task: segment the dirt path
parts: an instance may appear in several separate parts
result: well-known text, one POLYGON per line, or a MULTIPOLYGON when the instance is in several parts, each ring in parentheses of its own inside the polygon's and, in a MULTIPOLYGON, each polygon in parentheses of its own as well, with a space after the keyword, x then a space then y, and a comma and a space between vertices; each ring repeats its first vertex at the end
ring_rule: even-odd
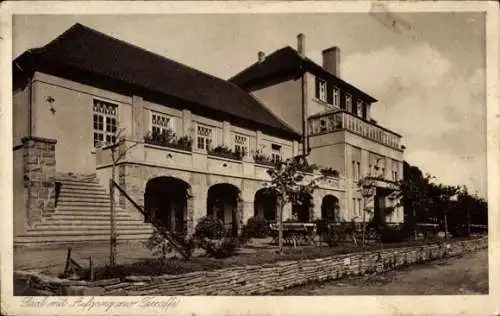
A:
POLYGON ((486 249, 475 253, 467 254, 460 258, 452 258, 427 264, 412 266, 405 270, 393 271, 369 277, 353 277, 348 279, 329 282, 319 284, 317 283, 289 289, 281 292, 273 292, 268 295, 454 295, 477 294, 488 294, 488 255, 486 249))

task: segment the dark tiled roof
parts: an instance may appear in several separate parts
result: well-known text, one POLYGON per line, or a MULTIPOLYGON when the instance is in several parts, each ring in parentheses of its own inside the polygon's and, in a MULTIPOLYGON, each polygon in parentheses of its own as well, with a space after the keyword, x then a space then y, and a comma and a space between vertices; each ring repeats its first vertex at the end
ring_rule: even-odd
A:
POLYGON ((287 46, 272 53, 261 62, 257 62, 251 65, 228 80, 243 88, 251 90, 255 86, 259 87, 264 82, 271 81, 277 77, 282 76, 293 75, 300 76, 304 71, 308 71, 314 74, 319 75, 326 79, 330 79, 347 90, 364 98, 371 102, 376 102, 377 100, 350 84, 328 72, 307 57, 301 57, 297 51, 289 46, 287 46))
MULTIPOLYGON (((193 110, 196 114, 196 108, 203 112, 223 113, 234 119, 232 123, 249 122, 253 125, 266 127, 294 138, 301 137, 285 123, 276 118, 273 114, 247 92, 232 83, 210 75, 94 30, 77 23, 51 42, 41 48, 30 50, 27 54, 32 54, 40 65, 48 62, 98 76, 125 83, 125 84, 184 101, 195 106, 193 110)), ((26 53, 18 58, 25 57, 26 53)))

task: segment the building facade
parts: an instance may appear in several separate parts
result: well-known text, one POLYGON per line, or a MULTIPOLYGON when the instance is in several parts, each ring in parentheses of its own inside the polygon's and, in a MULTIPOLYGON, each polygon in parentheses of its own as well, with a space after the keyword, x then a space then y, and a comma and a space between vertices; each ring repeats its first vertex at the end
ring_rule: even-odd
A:
MULTIPOLYGON (((305 56, 304 37, 300 35, 297 50, 287 47, 266 57, 260 53, 258 62, 227 81, 217 78, 77 24, 46 45, 27 51, 13 61, 14 85, 13 103, 14 199, 15 238, 17 243, 60 242, 109 239, 109 201, 106 197, 113 168, 116 182, 146 213, 145 219, 123 195, 116 194, 121 219, 118 223, 119 240, 147 239, 151 231, 148 222, 152 217, 162 222, 171 231, 182 234, 191 234, 200 218, 207 216, 219 218, 233 234, 237 234, 250 217, 257 216, 270 221, 276 220, 276 200, 266 187, 270 179, 267 173, 275 161, 306 153, 309 162, 331 171, 320 183, 319 188, 301 204, 287 205, 284 210, 284 219, 294 218, 302 223, 324 218, 331 220, 360 220, 363 203, 357 180, 380 172, 373 207, 377 209, 389 205, 386 192, 394 181, 402 179, 403 151, 399 135, 376 124, 370 117, 370 109, 375 99, 337 77, 337 49, 324 51, 324 67, 318 66, 305 56), (110 146, 118 137, 125 139, 119 146, 110 146)), ((402 210, 398 210, 388 220, 402 222, 402 210)), ((307 172, 306 179, 316 176, 307 172)))
POLYGON ((345 186, 343 218, 363 221, 363 197, 358 180, 373 178, 372 184, 377 188, 373 198, 367 199, 368 207, 376 212, 396 207, 387 219, 391 222, 399 223, 403 221, 403 210, 391 194, 395 188, 395 183, 403 178, 403 161, 404 147, 401 143, 401 135, 381 126, 372 118, 371 110, 377 100, 359 89, 339 78, 340 49, 336 47, 327 48, 322 52, 323 62, 322 67, 306 57, 305 36, 301 33, 297 37, 297 50, 287 46, 266 56, 260 51, 256 62, 229 80, 240 86, 268 106, 271 111, 303 135, 302 139, 304 154, 308 154, 311 161, 317 164, 335 169, 345 178, 345 186))

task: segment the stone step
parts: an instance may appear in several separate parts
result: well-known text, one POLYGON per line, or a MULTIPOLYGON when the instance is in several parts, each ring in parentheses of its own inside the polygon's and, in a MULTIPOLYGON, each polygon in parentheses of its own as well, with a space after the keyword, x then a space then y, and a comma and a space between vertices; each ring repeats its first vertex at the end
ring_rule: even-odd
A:
MULTIPOLYGON (((68 244, 75 243, 90 242, 109 241, 109 234, 83 234, 78 234, 73 235, 63 234, 58 234, 30 236, 20 236, 15 238, 15 242, 16 246, 26 246, 35 245, 37 246, 49 244, 51 245, 58 244, 68 244)), ((150 233, 135 232, 131 233, 123 233, 118 235, 117 238, 120 241, 145 241, 150 237, 150 233)))
POLYGON ((58 202, 58 207, 67 208, 74 208, 82 206, 83 208, 98 207, 108 207, 109 209, 110 204, 110 200, 108 199, 93 199, 95 200, 89 199, 82 200, 78 199, 70 199, 72 200, 62 199, 64 200, 59 199, 58 202))
MULTIPOLYGON (((110 217, 109 212, 108 214, 104 213, 88 214, 71 213, 69 214, 55 214, 45 219, 44 223, 55 220, 82 220, 86 219, 93 220, 105 220, 110 217)), ((132 218, 127 214, 122 214, 116 214, 115 218, 119 219, 123 219, 132 218)))
MULTIPOLYGON (((60 222, 40 223, 36 225, 36 228, 28 229, 28 231, 39 230, 58 230, 62 227, 68 228, 83 229, 110 229, 110 221, 104 222, 106 221, 98 222, 98 223, 90 221, 91 222, 85 222, 81 221, 79 222, 60 222)), ((148 224, 138 221, 117 221, 116 224, 120 229, 124 228, 139 229, 145 229, 145 227, 148 227, 148 224)))
POLYGON ((66 205, 66 203, 70 203, 69 204, 77 202, 86 203, 105 203, 109 206, 110 200, 109 196, 87 196, 83 197, 73 196, 59 196, 58 201, 57 200, 58 205, 66 205))
POLYGON ((66 196, 90 197, 94 196, 105 197, 109 197, 109 192, 102 190, 61 190, 59 193, 59 197, 66 196))
MULTIPOLYGON (((104 234, 108 233, 109 235, 110 227, 108 226, 84 226, 86 225, 72 226, 69 225, 65 226, 56 226, 48 225, 44 227, 40 227, 40 225, 33 229, 28 229, 24 235, 36 235, 45 234, 49 235, 53 234, 57 234, 61 232, 70 232, 73 234, 77 234, 81 233, 86 234, 104 234)), ((146 233, 148 232, 152 232, 153 229, 144 224, 140 225, 139 224, 133 225, 117 225, 117 230, 119 233, 124 232, 132 232, 141 231, 146 233)))
MULTIPOLYGON (((110 214, 110 209, 109 207, 105 207, 99 208, 96 207, 92 208, 66 208, 62 209, 57 207, 56 211, 52 213, 52 216, 57 214, 58 215, 67 215, 71 214, 78 215, 85 215, 106 214, 110 214)), ((117 210, 116 208, 115 214, 126 215, 126 216, 130 216, 133 214, 130 214, 126 211, 122 209, 118 208, 117 210)))

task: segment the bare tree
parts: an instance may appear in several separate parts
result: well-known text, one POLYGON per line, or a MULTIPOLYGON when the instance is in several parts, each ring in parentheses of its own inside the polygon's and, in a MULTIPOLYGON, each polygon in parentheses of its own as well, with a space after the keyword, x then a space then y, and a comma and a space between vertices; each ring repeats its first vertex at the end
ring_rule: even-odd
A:
POLYGON ((138 145, 138 141, 134 141, 132 145, 128 146, 126 144, 126 140, 123 134, 124 134, 125 129, 121 127, 116 134, 114 142, 113 143, 103 148, 110 150, 112 165, 111 173, 111 177, 109 182, 110 204, 110 231, 111 229, 110 238, 110 266, 116 266, 117 248, 117 239, 116 218, 114 186, 114 182, 116 175, 116 167, 119 162, 126 156, 129 151, 138 145))

